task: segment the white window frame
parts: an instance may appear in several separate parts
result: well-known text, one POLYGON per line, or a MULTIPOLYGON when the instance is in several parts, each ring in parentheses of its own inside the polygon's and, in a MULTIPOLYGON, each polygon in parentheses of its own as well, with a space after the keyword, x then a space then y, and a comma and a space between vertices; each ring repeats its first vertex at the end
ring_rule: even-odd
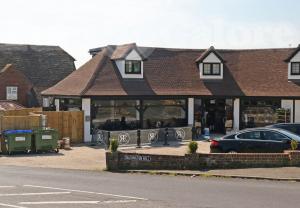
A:
POLYGON ((223 65, 224 65, 222 61, 214 54, 216 53, 211 52, 203 61, 199 63, 200 79, 216 79, 218 80, 223 79, 223 65), (210 64, 211 66, 211 74, 208 75, 204 73, 204 64, 210 64), (219 66, 220 73, 218 74, 213 74, 213 64, 219 64, 220 68, 219 66))
POLYGON ((7 86, 6 89, 6 99, 9 100, 18 100, 18 87, 16 86, 7 86))

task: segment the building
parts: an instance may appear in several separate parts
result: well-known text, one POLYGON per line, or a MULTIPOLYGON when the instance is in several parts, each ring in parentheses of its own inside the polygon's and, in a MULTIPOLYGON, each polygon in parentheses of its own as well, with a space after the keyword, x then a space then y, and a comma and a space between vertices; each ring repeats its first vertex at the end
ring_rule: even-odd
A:
POLYGON ((37 106, 38 104, 35 93, 33 87, 33 85, 27 77, 20 71, 16 69, 15 68, 12 64, 8 64, 1 70, 0 71, 0 100, 3 100, 14 101, 24 106, 37 106))
POLYGON ((4 69, 9 63, 15 68, 9 72, 5 72, 5 79, 10 82, 13 82, 13 86, 5 85, 1 80, 0 89, 0 99, 7 99, 16 101, 27 107, 38 106, 42 105, 41 91, 42 91, 54 85, 74 71, 75 67, 74 63, 75 59, 58 46, 29 45, 9 44, 0 44, 0 70, 4 69), (7 92, 11 89, 14 93, 14 97, 7 97, 7 92), (31 91, 29 94, 28 91, 29 83, 31 83, 31 91), (24 75, 27 79, 26 84, 24 82, 24 75), (19 76, 14 77, 13 73, 19 76), (24 97, 27 92, 27 98, 24 97), (17 69, 20 73, 16 72, 17 69))
POLYGON ((91 126, 110 131, 119 130, 127 130, 140 128, 147 129, 159 127, 180 127, 196 125, 200 128, 208 128, 212 131, 218 133, 245 128, 266 125, 279 122, 300 122, 300 46, 296 48, 235 50, 219 49, 212 47, 208 49, 179 49, 144 47, 140 47, 133 43, 124 45, 110 45, 89 50, 93 58, 63 80, 42 93, 45 98, 54 97, 57 110, 77 107, 85 111, 85 141, 91 141, 91 126))

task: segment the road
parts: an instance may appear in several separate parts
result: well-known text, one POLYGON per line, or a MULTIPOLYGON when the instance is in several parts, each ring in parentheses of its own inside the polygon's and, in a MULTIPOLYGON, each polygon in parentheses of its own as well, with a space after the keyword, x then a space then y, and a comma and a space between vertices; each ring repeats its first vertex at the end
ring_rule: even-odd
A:
POLYGON ((21 208, 42 208, 71 207, 92 208, 97 207, 120 208, 126 207, 130 208, 151 207, 165 208, 169 207, 184 208, 251 208, 260 208, 264 207, 277 208, 292 208, 299 207, 300 201, 300 183, 235 179, 207 178, 196 178, 177 176, 164 176, 133 174, 128 174, 101 172, 54 169, 33 168, 9 166, 0 166, 0 208, 4 207, 21 208))

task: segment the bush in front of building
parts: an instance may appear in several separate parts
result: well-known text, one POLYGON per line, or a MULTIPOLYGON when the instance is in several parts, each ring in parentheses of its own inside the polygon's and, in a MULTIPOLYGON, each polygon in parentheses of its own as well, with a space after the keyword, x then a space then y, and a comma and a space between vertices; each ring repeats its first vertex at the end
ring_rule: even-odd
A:
POLYGON ((296 140, 292 140, 291 143, 291 149, 293 150, 297 150, 298 148, 298 142, 296 140))
POLYGON ((110 145, 110 151, 113 152, 117 152, 118 146, 119 148, 118 140, 114 138, 114 139, 111 140, 110 145))
POLYGON ((194 141, 190 141, 192 142, 189 142, 188 147, 188 153, 192 154, 196 153, 196 152, 198 148, 198 143, 194 141))

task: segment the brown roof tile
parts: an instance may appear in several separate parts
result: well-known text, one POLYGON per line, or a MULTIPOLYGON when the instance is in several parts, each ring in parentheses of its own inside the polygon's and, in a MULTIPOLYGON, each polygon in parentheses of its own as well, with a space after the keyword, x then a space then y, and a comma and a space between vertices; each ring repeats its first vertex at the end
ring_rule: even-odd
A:
POLYGON ((14 110, 19 109, 24 109, 25 107, 18 103, 14 101, 4 100, 0 100, 0 111, 14 110))
POLYGON ((224 60, 224 78, 221 80, 200 80, 198 65, 195 61, 204 54, 206 50, 156 48, 144 47, 138 47, 143 54, 148 54, 144 63, 144 79, 122 79, 120 74, 114 62, 111 58, 123 57, 128 52, 130 45, 118 47, 114 50, 103 49, 88 62, 79 69, 53 87, 43 92, 46 95, 84 96, 137 95, 205 95, 228 96, 300 96, 300 87, 298 83, 288 81, 288 65, 284 61, 296 48, 284 49, 268 49, 246 50, 217 50, 218 55, 224 60))

